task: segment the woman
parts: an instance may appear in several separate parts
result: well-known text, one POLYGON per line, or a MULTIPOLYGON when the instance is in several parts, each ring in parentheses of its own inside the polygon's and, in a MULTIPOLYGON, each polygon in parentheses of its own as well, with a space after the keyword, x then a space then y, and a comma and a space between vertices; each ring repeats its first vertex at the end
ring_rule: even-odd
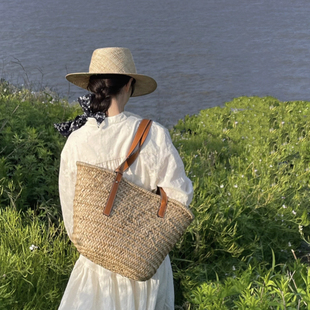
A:
MULTIPOLYGON (((61 160, 59 182, 60 197, 65 227, 71 239, 73 228, 73 204, 76 175, 76 161, 85 162, 113 170, 121 164, 126 156, 134 135, 142 118, 123 110, 130 96, 140 96, 153 92, 157 86, 156 82, 150 77, 137 74, 132 56, 129 50, 124 48, 102 48, 94 51, 90 65, 89 72, 70 74, 65 77, 72 83, 90 91, 90 95, 78 99, 85 113, 73 121, 55 125, 58 130, 65 136, 69 136, 61 155, 61 160)), ((109 271, 80 255, 74 267, 64 294, 59 309, 99 310, 104 309, 111 310, 126 309, 153 310, 174 309, 174 297, 173 278, 169 256, 167 256, 152 278, 144 282, 134 281, 109 271)), ((163 187, 168 196, 188 205, 192 198, 192 184, 185 174, 182 160, 173 145, 167 129, 154 121, 148 136, 138 157, 124 175, 126 179, 148 190, 154 190, 159 186, 163 187)))

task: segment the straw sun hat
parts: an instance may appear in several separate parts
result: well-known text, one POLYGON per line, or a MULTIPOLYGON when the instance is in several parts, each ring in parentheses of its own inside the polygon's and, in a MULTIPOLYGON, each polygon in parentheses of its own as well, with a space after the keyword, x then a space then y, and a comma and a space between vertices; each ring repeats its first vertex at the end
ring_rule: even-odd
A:
POLYGON ((89 72, 73 73, 66 75, 66 79, 70 82, 82 88, 87 89, 88 84, 90 76, 98 74, 111 74, 116 75, 120 74, 125 75, 132 77, 136 80, 134 92, 132 96, 140 96, 148 94, 152 92, 156 89, 157 85, 156 81, 152 78, 145 75, 137 74, 133 58, 131 53, 129 49, 125 48, 113 47, 107 48, 101 48, 97 49, 93 52, 89 68, 89 72))

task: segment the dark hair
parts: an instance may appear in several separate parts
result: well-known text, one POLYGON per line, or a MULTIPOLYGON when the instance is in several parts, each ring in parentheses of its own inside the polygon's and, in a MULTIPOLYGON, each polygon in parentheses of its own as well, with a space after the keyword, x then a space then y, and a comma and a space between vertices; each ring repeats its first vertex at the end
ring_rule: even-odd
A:
MULTIPOLYGON (((126 75, 108 75, 94 75, 90 77, 88 87, 87 87, 90 92, 92 92, 90 102, 90 108, 93 113, 98 112, 102 112, 107 113, 108 109, 110 108, 112 96, 118 95, 123 87, 129 82, 131 77, 126 75)), ((131 95, 133 94, 135 81, 134 79, 132 82, 132 91, 131 95)))

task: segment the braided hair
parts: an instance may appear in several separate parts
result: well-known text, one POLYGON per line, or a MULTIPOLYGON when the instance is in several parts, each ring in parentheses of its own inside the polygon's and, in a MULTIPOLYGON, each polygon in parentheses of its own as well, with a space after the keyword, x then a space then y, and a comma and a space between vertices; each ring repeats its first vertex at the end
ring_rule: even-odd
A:
MULTIPOLYGON (((90 104, 91 111, 94 113, 98 112, 102 112, 106 114, 111 104, 112 97, 118 95, 123 87, 130 81, 131 77, 126 75, 110 75, 104 74, 106 75, 95 75, 91 76, 89 80, 88 89, 91 93, 90 104)), ((133 94, 135 81, 134 79, 132 82, 132 91, 131 95, 133 94)))

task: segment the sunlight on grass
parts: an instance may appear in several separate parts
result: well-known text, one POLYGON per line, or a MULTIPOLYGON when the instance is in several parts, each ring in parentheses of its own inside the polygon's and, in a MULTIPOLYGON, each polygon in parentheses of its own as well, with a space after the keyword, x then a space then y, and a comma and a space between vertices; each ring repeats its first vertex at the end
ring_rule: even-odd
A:
MULTIPOLYGON (((310 254, 309 238, 310 226, 308 206, 310 198, 309 178, 310 160, 310 103, 302 101, 283 102, 271 97, 240 97, 226 103, 225 107, 210 108, 178 122, 171 131, 173 141, 183 159, 186 171, 193 182, 195 193, 191 206, 196 218, 171 254, 175 281, 176 309, 190 310, 197 309, 307 309, 310 304, 310 273, 308 269, 310 254)), ((15 87, 3 81, 0 85, 0 310, 57 309, 71 271, 78 254, 67 237, 61 220, 57 186, 59 155, 65 140, 53 127, 53 123, 74 118, 81 110, 47 92, 37 92, 15 87)))
POLYGON ((77 253, 70 243, 65 233, 63 223, 48 227, 43 221, 30 210, 25 214, 20 213, 10 208, 0 209, 0 305, 0 309, 57 309, 55 304, 59 303, 75 260, 77 259, 77 253))
MULTIPOLYGON (((253 286, 272 265, 274 259, 278 267, 273 271, 281 281, 286 279, 288 270, 282 266, 295 264, 291 250, 293 249, 298 257, 306 259, 309 252, 309 216, 308 211, 309 197, 309 161, 310 141, 308 120, 310 115, 310 102, 281 102, 274 98, 242 97, 229 102, 222 108, 213 108, 201 111, 199 115, 188 117, 180 121, 171 132, 174 142, 183 158, 187 172, 194 184, 195 194, 192 206, 196 219, 175 251, 172 259, 176 271, 175 276, 186 299, 197 302, 197 294, 203 289, 228 288, 222 299, 219 294, 213 295, 215 309, 223 309, 215 304, 229 304, 228 309, 239 309, 246 292, 258 300, 258 309, 264 309, 263 304, 259 304, 259 290, 253 290, 253 286), (249 279, 242 291, 237 289, 233 295, 230 291, 245 274, 249 279), (233 281, 230 286, 227 281, 233 281)), ((295 306, 302 302, 295 288, 295 306)), ((281 297, 279 301, 284 306, 285 297, 281 297)), ((212 305, 205 299, 205 305, 212 305)), ((301 281, 305 290, 305 282, 301 281)))

